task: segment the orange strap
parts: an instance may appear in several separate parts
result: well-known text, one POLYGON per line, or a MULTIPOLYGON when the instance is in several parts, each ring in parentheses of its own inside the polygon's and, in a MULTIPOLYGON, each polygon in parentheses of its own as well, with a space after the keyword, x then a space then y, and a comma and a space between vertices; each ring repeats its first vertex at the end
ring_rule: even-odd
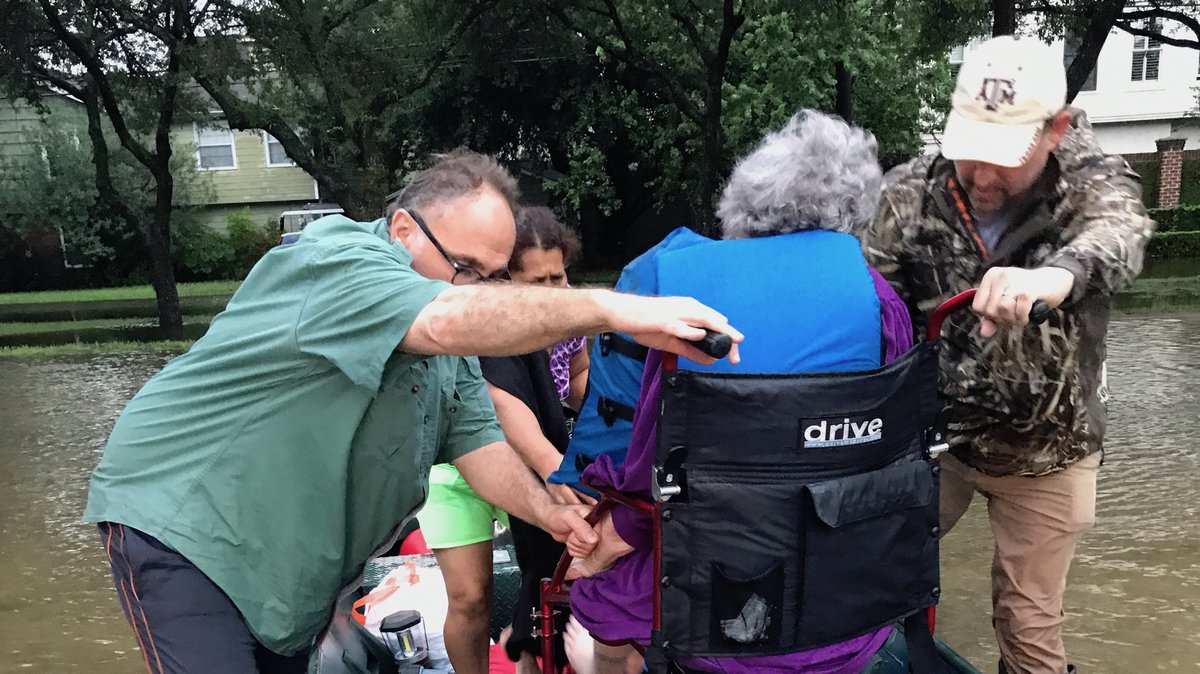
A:
POLYGON ((980 235, 964 199, 961 189, 953 177, 947 177, 947 186, 956 204, 961 223, 971 237, 983 261, 987 261, 989 257, 987 249, 980 235))

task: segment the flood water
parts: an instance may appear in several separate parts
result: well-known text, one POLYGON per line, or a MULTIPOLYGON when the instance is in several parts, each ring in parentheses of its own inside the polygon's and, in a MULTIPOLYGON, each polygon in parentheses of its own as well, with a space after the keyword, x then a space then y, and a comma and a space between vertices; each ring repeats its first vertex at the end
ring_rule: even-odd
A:
POLYGON ((54 362, 0 360, 0 672, 140 672, 142 657, 117 604, 95 528, 79 522, 85 500, 87 479, 98 460, 103 443, 121 409, 143 383, 166 362, 165 357, 137 355, 54 362))
MULTIPOLYGON (((1067 646, 1081 673, 1200 672, 1200 450, 1195 439, 1200 435, 1200 313, 1164 316, 1131 316, 1114 319, 1110 341, 1109 382, 1113 393, 1107 459, 1102 470, 1096 529, 1084 539, 1074 566, 1067 599, 1067 646)), ((78 522, 85 498, 86 483, 117 413, 142 383, 165 363, 164 357, 143 355, 35 362, 0 359, 0 672, 86 672, 100 674, 146 671, 132 634, 120 613, 94 528, 78 522)), ((996 655, 989 623, 990 536, 982 503, 978 501, 943 544, 943 602, 939 609, 939 634, 985 672, 995 672, 996 655)))

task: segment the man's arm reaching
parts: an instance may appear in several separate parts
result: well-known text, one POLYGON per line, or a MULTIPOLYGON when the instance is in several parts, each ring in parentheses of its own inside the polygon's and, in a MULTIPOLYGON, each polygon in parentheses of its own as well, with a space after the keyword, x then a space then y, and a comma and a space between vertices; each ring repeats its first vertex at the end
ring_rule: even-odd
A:
POLYGON ((650 347, 679 354, 698 363, 712 363, 713 359, 686 342, 704 337, 704 329, 730 334, 736 343, 729 356, 731 362, 738 362, 737 345, 743 338, 720 313, 690 298, 637 296, 596 289, 565 289, 511 285, 452 286, 441 293, 421 310, 399 345, 400 351, 428 355, 517 355, 548 347, 569 337, 606 331, 619 331, 650 347))

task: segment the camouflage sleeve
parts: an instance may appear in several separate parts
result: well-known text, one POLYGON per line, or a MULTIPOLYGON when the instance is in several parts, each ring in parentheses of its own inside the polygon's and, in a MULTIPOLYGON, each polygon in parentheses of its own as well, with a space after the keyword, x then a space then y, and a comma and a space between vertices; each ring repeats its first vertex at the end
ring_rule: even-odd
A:
POLYGON ((885 189, 881 196, 877 213, 873 219, 853 232, 860 241, 867 263, 884 277, 907 306, 910 296, 905 272, 901 263, 902 247, 902 219, 898 216, 896 207, 889 189, 885 189))
POLYGON ((1096 168, 1103 167, 1104 175, 1093 178, 1065 198, 1074 213, 1067 228, 1075 233, 1070 242, 1047 260, 1045 265, 1065 268, 1075 276, 1075 283, 1067 302, 1073 304, 1089 294, 1111 295, 1128 286, 1142 269, 1145 248, 1155 226, 1142 201, 1140 179, 1120 157, 1107 157, 1096 168))

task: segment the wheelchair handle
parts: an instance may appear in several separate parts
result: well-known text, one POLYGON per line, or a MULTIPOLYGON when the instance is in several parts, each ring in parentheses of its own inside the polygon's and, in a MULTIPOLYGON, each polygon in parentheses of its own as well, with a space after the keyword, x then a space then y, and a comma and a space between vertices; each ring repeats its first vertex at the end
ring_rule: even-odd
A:
POLYGON ((1050 306, 1044 301, 1039 299, 1034 302, 1031 308, 1029 317, 1030 323, 1037 325, 1045 322, 1049 317, 1051 310, 1050 306))
MULTIPOLYGON (((937 307, 931 315, 927 325, 925 341, 936 341, 940 339, 942 328, 947 317, 952 313, 970 307, 978 290, 969 289, 950 298, 937 307)), ((1050 317, 1051 307, 1044 301, 1039 299, 1034 302, 1031 308, 1029 318, 1031 324, 1042 324, 1050 317)))
POLYGON ((733 341, 730 335, 709 330, 706 330, 706 336, 698 340, 690 340, 688 343, 694 346, 705 354, 717 359, 721 359, 728 355, 733 345, 733 341))

